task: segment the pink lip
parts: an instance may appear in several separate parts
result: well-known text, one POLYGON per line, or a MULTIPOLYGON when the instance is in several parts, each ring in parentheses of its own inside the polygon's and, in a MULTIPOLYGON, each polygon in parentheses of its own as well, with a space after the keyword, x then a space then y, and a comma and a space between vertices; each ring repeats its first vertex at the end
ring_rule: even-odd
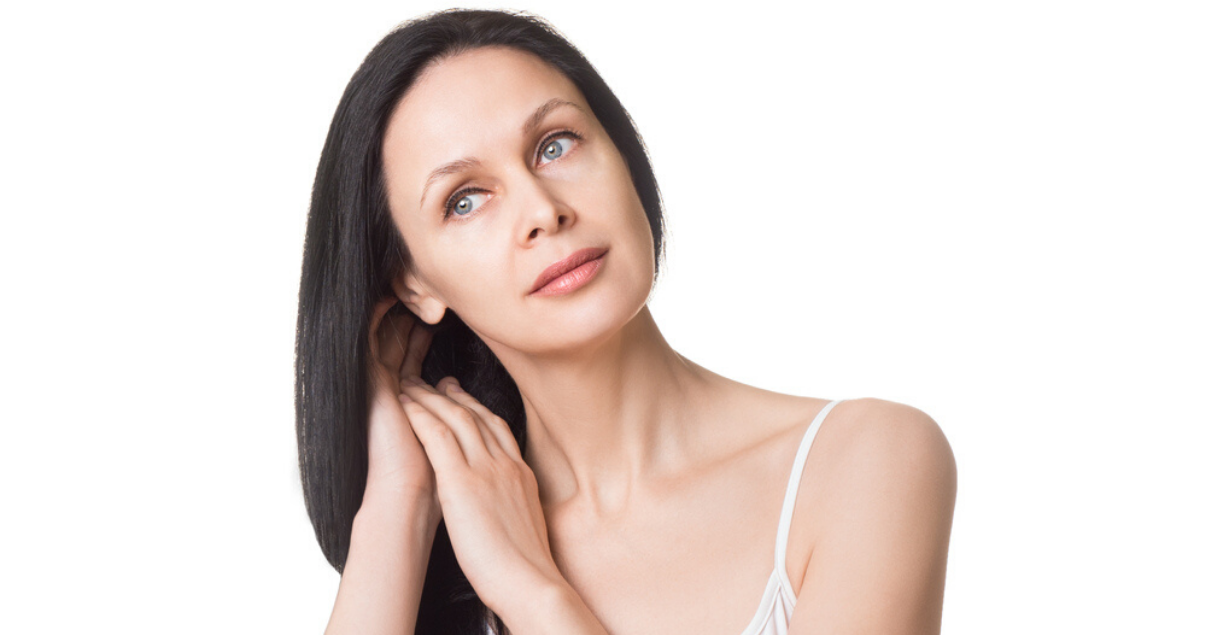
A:
POLYGON ((601 266, 601 258, 607 252, 607 248, 585 248, 575 252, 566 258, 549 266, 539 275, 528 294, 555 295, 569 292, 581 286, 591 279, 601 266))

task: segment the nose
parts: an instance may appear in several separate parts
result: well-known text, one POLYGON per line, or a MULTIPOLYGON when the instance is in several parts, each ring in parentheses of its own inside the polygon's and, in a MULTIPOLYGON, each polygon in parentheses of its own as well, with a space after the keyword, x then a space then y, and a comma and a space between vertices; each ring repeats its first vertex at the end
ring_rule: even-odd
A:
POLYGON ((525 246, 533 245, 541 236, 554 234, 572 225, 575 220, 575 215, 570 207, 563 202, 552 187, 535 175, 529 173, 523 178, 520 186, 522 190, 518 203, 521 207, 519 215, 519 243, 525 246))

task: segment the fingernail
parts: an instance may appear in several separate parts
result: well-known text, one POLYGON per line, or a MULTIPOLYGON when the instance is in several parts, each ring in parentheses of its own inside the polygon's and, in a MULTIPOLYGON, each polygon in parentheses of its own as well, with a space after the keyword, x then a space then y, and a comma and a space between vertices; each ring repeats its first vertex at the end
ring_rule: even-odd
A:
POLYGON ((462 392, 463 390, 455 380, 450 380, 448 383, 448 389, 455 392, 462 392))
POLYGON ((401 384, 409 386, 415 386, 419 383, 411 376, 406 376, 401 379, 401 384))
POLYGON ((409 403, 414 401, 410 396, 405 393, 399 393, 399 401, 402 403, 409 403))

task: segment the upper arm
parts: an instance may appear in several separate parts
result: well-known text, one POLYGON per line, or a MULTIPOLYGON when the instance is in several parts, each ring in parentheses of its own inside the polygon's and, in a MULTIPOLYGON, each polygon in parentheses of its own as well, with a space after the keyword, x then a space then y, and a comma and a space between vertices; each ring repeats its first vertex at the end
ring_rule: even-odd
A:
POLYGON ((820 511, 823 524, 812 552, 790 624, 790 635, 820 634, 855 635, 864 633, 914 635, 939 633, 947 556, 956 492, 956 469, 952 449, 938 425, 921 411, 900 404, 876 400, 851 401, 844 423, 830 434, 833 473, 824 480, 834 485, 820 511))

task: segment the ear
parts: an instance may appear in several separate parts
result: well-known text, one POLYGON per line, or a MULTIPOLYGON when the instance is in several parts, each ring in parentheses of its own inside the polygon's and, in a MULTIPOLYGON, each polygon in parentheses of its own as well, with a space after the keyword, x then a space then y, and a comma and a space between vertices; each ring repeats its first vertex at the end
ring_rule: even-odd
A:
POLYGON ((407 268, 393 281, 392 286, 395 294, 405 306, 427 324, 434 325, 442 320, 447 306, 438 298, 431 293, 423 282, 411 269, 407 268))

